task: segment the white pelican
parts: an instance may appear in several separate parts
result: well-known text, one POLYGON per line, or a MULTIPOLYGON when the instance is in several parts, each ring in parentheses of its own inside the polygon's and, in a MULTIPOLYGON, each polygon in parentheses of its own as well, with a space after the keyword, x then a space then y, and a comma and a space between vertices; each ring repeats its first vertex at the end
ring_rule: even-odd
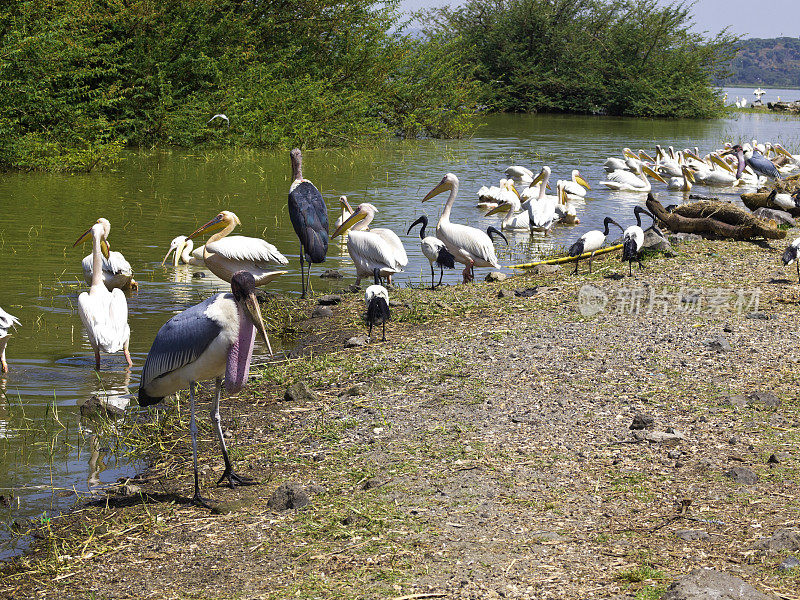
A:
POLYGON ((508 166, 504 172, 507 178, 513 180, 514 184, 520 186, 520 188, 527 187, 533 179, 534 175, 533 171, 523 166, 508 166))
POLYGON ((784 267, 794 263, 796 264, 798 277, 798 281, 800 284, 800 261, 798 261, 798 255, 800 252, 800 237, 798 237, 787 247, 782 256, 782 260, 784 267))
POLYGON ((660 232, 655 224, 655 218, 650 212, 637 205, 634 209, 637 224, 626 228, 623 233, 623 248, 621 260, 629 262, 629 276, 632 276, 632 263, 635 259, 638 262, 640 270, 642 269, 641 256, 641 251, 644 240, 644 231, 641 226, 641 213, 649 216, 653 221, 653 229, 660 234, 660 232))
MULTIPOLYGON (((540 180, 539 194, 537 198, 528 201, 521 206, 526 209, 528 216, 530 231, 542 231, 547 235, 550 231, 558 218, 556 210, 559 203, 559 198, 545 193, 546 187, 550 174, 550 168, 544 165, 534 181, 540 180)), ((562 194, 563 187, 557 187, 557 193, 562 194)))
POLYGON ((507 212, 501 223, 501 229, 506 230, 530 230, 530 219, 528 211, 520 212, 521 202, 515 198, 503 204, 502 204, 486 213, 487 217, 498 213, 507 212))
POLYGON ((216 231, 208 240, 203 248, 203 259, 206 266, 214 275, 229 283, 233 274, 241 270, 246 270, 252 274, 257 286, 263 286, 288 271, 272 271, 271 266, 288 264, 288 260, 271 244, 262 239, 243 236, 228 236, 237 225, 242 225, 235 213, 228 211, 222 211, 215 217, 188 236, 190 240, 200 234, 216 231))
POLYGON ((780 144, 775 144, 773 147, 777 154, 784 156, 790 163, 797 167, 800 167, 800 155, 793 155, 789 152, 780 144))
POLYGON ((600 249, 609 233, 609 225, 613 223, 623 231, 622 227, 610 217, 604 218, 604 230, 591 230, 583 234, 569 249, 569 255, 576 258, 576 266, 573 274, 577 274, 580 256, 587 252, 591 252, 589 259, 589 273, 591 273, 592 260, 596 251, 600 249))
POLYGON ((190 428, 192 440, 195 485, 193 503, 208 507, 207 501, 200 496, 197 457, 197 429, 195 417, 195 384, 200 381, 214 379, 216 384, 211 413, 211 420, 223 453, 225 469, 217 484, 227 478, 229 485, 254 483, 249 479, 233 473, 220 424, 219 404, 221 396, 223 373, 225 377, 225 387, 229 394, 237 394, 246 384, 257 330, 272 354, 258 303, 255 297, 255 280, 249 271, 238 271, 231 276, 231 293, 219 293, 204 301, 183 311, 166 322, 157 333, 144 365, 138 396, 139 405, 146 406, 157 403, 166 397, 188 387, 190 394, 190 428))
POLYGON ((692 189, 692 184, 695 180, 692 171, 685 165, 681 165, 682 177, 671 177, 668 183, 668 189, 688 192, 692 189))
POLYGON ((398 236, 391 230, 383 228, 367 230, 378 210, 375 206, 369 203, 362 203, 357 206, 355 212, 332 233, 332 238, 349 231, 347 242, 347 248, 356 269, 356 285, 359 285, 362 278, 371 276, 375 268, 379 269, 382 277, 386 277, 391 284, 391 277, 394 273, 403 271, 408 262, 407 254, 398 236))
POLYGON ((380 271, 377 267, 373 270, 374 280, 374 284, 367 287, 365 294, 365 302, 367 310, 367 319, 369 326, 369 331, 368 336, 371 340, 373 326, 381 324, 383 326, 382 337, 382 341, 386 341, 385 332, 386 323, 390 318, 389 299, 388 290, 380 283, 380 271))
POLYGON ((575 196, 583 199, 586 196, 587 190, 591 190, 589 183, 583 178, 577 169, 573 169, 571 175, 571 179, 565 182, 564 188, 565 192, 568 196, 575 196))
POLYGON ((631 149, 627 147, 623 149, 623 159, 612 157, 607 158, 604 164, 604 168, 608 173, 618 170, 630 170, 630 164, 627 159, 631 159, 640 160, 631 150, 631 149))
POLYGON ((677 177, 681 176, 681 159, 680 152, 676 157, 674 149, 671 145, 669 148, 669 152, 665 152, 660 145, 656 145, 657 153, 656 158, 655 170, 663 176, 672 176, 677 177))
POLYGON ((732 186, 737 184, 737 178, 735 173, 727 163, 716 153, 712 153, 702 165, 695 165, 694 176, 699 183, 710 186, 732 186))
MULTIPOLYGON (((115 288, 135 290, 138 289, 138 284, 133 278, 133 272, 130 264, 119 251, 110 251, 108 257, 102 256, 102 274, 103 282, 107 289, 111 290, 115 288)), ((82 260, 82 267, 86 283, 90 285, 92 280, 93 266, 93 258, 91 253, 82 260)), ((104 218, 99 218, 96 223, 101 224, 104 230, 104 235, 106 240, 110 232, 110 222, 104 218)))
POLYGON ((20 321, 14 316, 0 308, 0 368, 3 373, 7 373, 9 369, 6 360, 5 351, 8 340, 11 336, 9 330, 20 324, 20 321))
POLYGON ((442 241, 457 261, 465 265, 462 275, 464 283, 474 280, 474 267, 491 266, 495 268, 500 268, 492 241, 488 234, 476 228, 450 222, 450 215, 458 192, 459 180, 454 174, 448 173, 443 178, 421 201, 424 202, 443 192, 450 190, 449 196, 436 228, 437 237, 442 241))
POLYGON ((109 353, 115 353, 123 349, 128 368, 132 366, 129 350, 130 329, 127 321, 128 313, 127 301, 124 292, 118 288, 109 291, 104 284, 102 278, 102 257, 110 254, 104 225, 97 222, 77 239, 73 247, 91 237, 92 241, 93 274, 89 291, 80 294, 78 300, 78 312, 85 328, 91 345, 94 349, 96 370, 100 370, 100 350, 109 353))
POLYGON ((344 221, 346 221, 354 212, 347 198, 344 194, 339 197, 339 202, 341 211, 340 215, 335 222, 334 226, 334 230, 338 229, 344 221))
POLYGON ((324 262, 327 254, 329 238, 327 208, 321 193, 310 181, 302 177, 302 155, 299 149, 295 147, 290 153, 293 178, 288 197, 288 210, 293 227, 301 245, 300 254, 302 298, 306 297, 307 290, 310 286, 311 264, 324 262), (308 263, 308 282, 304 277, 304 261, 308 263))
POLYGON ((501 179, 499 185, 487 189, 485 185, 478 191, 479 201, 477 207, 485 209, 490 209, 495 207, 508 201, 511 196, 519 197, 511 179, 501 179))
POLYGON ((617 170, 607 175, 607 181, 601 181, 600 184, 610 189, 618 191, 641 192, 649 192, 652 188, 648 176, 649 176, 663 183, 667 183, 661 176, 646 165, 638 162, 630 165, 634 167, 634 172, 623 170, 617 170))
POLYGON ((185 264, 202 267, 205 266, 203 255, 204 249, 202 246, 194 250, 194 242, 186 236, 181 235, 174 238, 171 242, 169 250, 162 261, 163 266, 174 251, 173 266, 178 266, 181 261, 185 264))
POLYGON ((451 269, 455 267, 454 257, 447 249, 442 241, 433 236, 426 236, 425 231, 428 225, 428 219, 426 215, 421 215, 415 222, 411 224, 407 232, 407 236, 416 225, 421 224, 420 234, 421 242, 421 248, 424 256, 429 260, 431 268, 431 289, 441 285, 444 267, 451 269), (440 269, 440 278, 439 283, 434 286, 434 262, 440 269))

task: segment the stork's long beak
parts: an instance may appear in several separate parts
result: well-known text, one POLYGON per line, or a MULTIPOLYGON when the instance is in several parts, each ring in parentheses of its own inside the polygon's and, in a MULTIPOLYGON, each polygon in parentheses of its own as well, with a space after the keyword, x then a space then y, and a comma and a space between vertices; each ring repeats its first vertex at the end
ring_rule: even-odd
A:
POLYGON ((362 220, 367 216, 367 213, 361 210, 357 210, 346 220, 332 233, 330 237, 333 238, 344 233, 357 223, 362 220))
POLYGON ((192 239, 200 234, 217 232, 223 229, 227 226, 221 215, 217 215, 211 220, 197 229, 191 234, 187 238, 192 239))
POLYGON ((429 192, 421 201, 424 202, 447 190, 449 187, 446 177, 441 180, 442 181, 429 192))
POLYGON ((576 175, 576 177, 575 178, 577 182, 588 190, 591 190, 591 187, 587 181, 580 175, 576 175))
POLYGON ((259 304, 254 293, 250 293, 244 300, 244 306, 248 316, 267 346, 270 355, 273 355, 271 345, 268 339, 259 304))
POLYGON ((652 178, 665 184, 667 183, 659 174, 652 169, 646 165, 642 165, 642 171, 652 178))

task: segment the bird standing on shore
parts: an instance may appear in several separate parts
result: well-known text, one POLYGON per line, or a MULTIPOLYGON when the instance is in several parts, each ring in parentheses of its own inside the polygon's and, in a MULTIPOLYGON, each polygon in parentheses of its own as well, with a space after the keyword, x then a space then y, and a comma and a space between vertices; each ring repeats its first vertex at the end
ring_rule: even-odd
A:
POLYGON ((641 251, 644 241, 644 231, 641 226, 641 215, 644 214, 653 219, 653 229, 660 234, 660 232, 655 224, 655 217, 649 212, 640 206, 635 206, 634 213, 638 224, 630 226, 623 231, 623 248, 621 260, 629 262, 629 276, 632 276, 632 263, 635 259, 639 263, 639 268, 642 269, 641 256, 641 251))
POLYGON ((420 233, 422 251, 425 257, 429 260, 431 268, 431 289, 441 285, 444 268, 453 269, 455 266, 455 260, 453 256, 447 249, 442 241, 433 236, 426 236, 425 231, 428 225, 428 219, 426 215, 421 215, 408 229, 407 236, 416 225, 421 224, 420 233), (440 268, 440 276, 439 283, 434 285, 435 276, 434 271, 434 264, 440 268))
POLYGON ((302 178, 302 155, 299 149, 295 148, 290 153, 293 180, 288 197, 288 208, 291 222, 301 245, 300 253, 302 298, 306 297, 307 290, 310 286, 311 263, 324 263, 327 254, 329 238, 327 208, 321 193, 310 181, 302 178), (308 263, 308 280, 304 279, 304 258, 308 263))
POLYGON ((89 291, 81 293, 78 298, 78 312, 95 355, 95 369, 100 370, 100 351, 115 353, 123 349, 128 368, 132 366, 129 348, 130 329, 127 321, 128 313, 127 301, 124 292, 118 288, 109 291, 103 281, 102 268, 102 256, 109 257, 110 250, 106 237, 105 225, 98 221, 77 239, 73 247, 92 237, 92 277, 89 291))
POLYGON ((390 318, 389 300, 388 291, 380 282, 380 270, 376 267, 373 272, 374 278, 374 284, 369 286, 365 292, 365 301, 367 309, 367 319, 369 326, 369 331, 368 336, 371 338, 374 325, 382 325, 383 329, 382 334, 382 341, 386 341, 385 333, 386 331, 386 323, 390 318))
POLYGON ((6 359, 5 351, 8 340, 11 336, 9 332, 10 329, 21 323, 18 319, 1 308, 0 309, 0 368, 4 374, 9 371, 6 359))
POLYGON ((798 237, 787 247, 782 256, 782 261, 784 266, 788 266, 793 263, 796 263, 798 278, 798 283, 800 283, 800 261, 798 261, 798 256, 800 253, 800 237, 798 237))
POLYGON ((581 255, 590 251, 589 262, 589 273, 591 273, 592 260, 596 251, 600 249, 609 233, 609 225, 613 223, 623 231, 622 227, 610 217, 604 218, 604 230, 592 230, 585 233, 569 248, 569 256, 576 257, 574 275, 578 273, 579 260, 581 255))
POLYGON ((197 456, 197 428, 195 416, 195 384, 200 381, 215 379, 215 392, 211 412, 211 420, 223 454, 225 469, 217 484, 227 479, 230 487, 255 483, 251 479, 236 474, 232 468, 221 428, 219 406, 222 390, 222 377, 224 373, 226 391, 230 394, 237 394, 247 382, 256 332, 260 334, 272 356, 272 351, 255 294, 255 279, 249 271, 242 270, 231 275, 231 293, 219 293, 169 319, 158 331, 144 365, 138 395, 139 405, 144 406, 155 404, 164 398, 188 387, 190 398, 190 429, 192 440, 194 475, 194 490, 193 503, 208 507, 207 501, 200 496, 197 456))

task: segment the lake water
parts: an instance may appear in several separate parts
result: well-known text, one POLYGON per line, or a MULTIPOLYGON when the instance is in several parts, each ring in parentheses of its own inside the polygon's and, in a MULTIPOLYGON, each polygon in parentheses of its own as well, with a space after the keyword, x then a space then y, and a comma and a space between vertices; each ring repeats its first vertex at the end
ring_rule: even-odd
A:
MULTIPOLYGON (((0 223, 0 306, 20 318, 22 323, 9 343, 7 353, 11 371, 0 380, 0 519, 8 520, 47 515, 72 505, 75 492, 87 492, 143 468, 122 459, 114 439, 97 438, 90 422, 81 421, 78 403, 97 393, 123 394, 137 389, 140 370, 156 331, 170 316, 226 287, 212 277, 194 279, 196 268, 159 265, 173 236, 189 233, 223 209, 233 210, 243 222, 237 233, 263 237, 275 244, 291 261, 289 274, 277 280, 269 289, 290 295, 299 293, 298 245, 285 208, 290 176, 287 152, 243 151, 205 152, 129 152, 124 163, 113 172, 78 175, 42 174, 5 174, 0 177, 3 219, 0 223), (75 309, 78 292, 85 289, 79 264, 91 248, 71 248, 73 241, 101 215, 112 223, 110 242, 130 260, 141 288, 128 299, 133 369, 128 373, 121 355, 103 356, 101 373, 93 371, 93 355, 75 309)), ((503 265, 535 259, 538 253, 566 246, 609 214, 625 226, 633 221, 633 207, 645 201, 643 194, 611 193, 596 184, 604 175, 602 164, 607 156, 619 156, 624 146, 652 151, 654 143, 711 150, 726 142, 752 139, 782 141, 792 152, 800 152, 800 121, 789 117, 741 113, 729 119, 709 121, 657 120, 541 115, 495 115, 470 139, 451 141, 393 141, 376 148, 304 152, 304 174, 320 188, 329 206, 331 223, 337 218, 336 198, 345 193, 353 203, 372 202, 380 211, 373 225, 393 228, 405 242, 410 261, 405 273, 395 278, 399 285, 427 283, 430 269, 420 250, 418 237, 404 235, 410 223, 425 211, 435 224, 446 194, 422 205, 419 200, 450 170, 461 179, 461 192, 451 219, 483 228, 499 220, 484 218, 475 206, 478 187, 497 183, 507 165, 518 164, 537 170, 543 164, 551 165, 555 177, 567 178, 572 168, 579 168, 593 186, 584 204, 579 205, 580 226, 558 226, 551 237, 515 234, 510 248, 498 246, 503 265)), ((319 280, 320 267, 314 267, 313 287, 319 291, 352 283, 353 268, 344 246, 333 241, 325 268, 340 269, 348 275, 344 283, 319 280)), ((22 545, 5 535, 0 538, 0 557, 17 553, 22 545)), ((663 203, 681 203, 686 197, 655 186, 663 203)), ((715 190, 715 194, 736 199, 741 190, 715 190)), ((448 285, 460 281, 458 270, 444 274, 448 285)))
MULTIPOLYGON (((791 102, 800 100, 800 90, 796 89, 789 89, 767 88, 762 88, 766 92, 762 97, 762 102, 765 106, 769 102, 776 102, 778 101, 791 102)), ((725 87, 721 89, 728 94, 728 104, 732 104, 736 98, 745 98, 748 102, 748 106, 754 101, 756 97, 753 93, 759 86, 749 88, 735 87, 725 87)))

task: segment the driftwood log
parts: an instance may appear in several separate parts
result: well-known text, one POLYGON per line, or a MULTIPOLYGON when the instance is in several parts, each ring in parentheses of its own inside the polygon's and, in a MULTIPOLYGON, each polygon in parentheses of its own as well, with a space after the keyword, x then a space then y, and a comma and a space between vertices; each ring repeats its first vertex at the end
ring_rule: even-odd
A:
POLYGON ((787 231, 776 228, 774 224, 765 222, 746 211, 728 203, 708 201, 701 201, 677 207, 673 212, 669 212, 656 200, 652 194, 648 194, 646 206, 667 228, 676 233, 710 234, 720 237, 741 240, 747 240, 758 237, 769 239, 784 239, 787 231))

